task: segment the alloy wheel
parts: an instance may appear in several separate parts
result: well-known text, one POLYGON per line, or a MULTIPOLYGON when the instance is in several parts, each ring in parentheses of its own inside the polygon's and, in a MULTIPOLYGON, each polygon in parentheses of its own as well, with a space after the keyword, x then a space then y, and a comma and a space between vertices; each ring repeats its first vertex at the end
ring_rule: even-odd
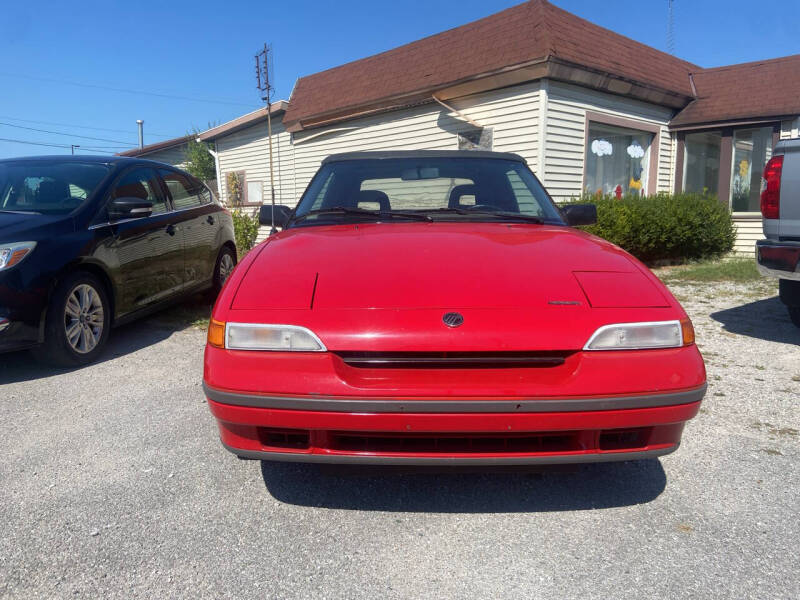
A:
POLYGON ((73 350, 81 354, 86 354, 92 351, 98 344, 102 337, 104 326, 104 309, 101 296, 94 287, 88 284, 79 284, 68 294, 64 312, 64 324, 67 341, 73 350))
POLYGON ((224 284, 230 275, 233 270, 235 265, 233 258, 230 253, 226 252, 220 257, 219 272, 219 280, 220 286, 224 284))

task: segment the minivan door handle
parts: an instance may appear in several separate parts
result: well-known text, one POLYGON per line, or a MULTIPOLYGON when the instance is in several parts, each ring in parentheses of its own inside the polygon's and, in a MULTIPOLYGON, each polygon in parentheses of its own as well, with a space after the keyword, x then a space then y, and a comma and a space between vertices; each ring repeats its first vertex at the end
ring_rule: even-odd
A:
POLYGON ((170 224, 166 227, 166 231, 170 236, 174 236, 176 231, 176 228, 174 224, 170 224))
POLYGON ((215 221, 214 222, 214 217, 211 215, 209 215, 206 220, 207 220, 208 224, 213 225, 215 221))

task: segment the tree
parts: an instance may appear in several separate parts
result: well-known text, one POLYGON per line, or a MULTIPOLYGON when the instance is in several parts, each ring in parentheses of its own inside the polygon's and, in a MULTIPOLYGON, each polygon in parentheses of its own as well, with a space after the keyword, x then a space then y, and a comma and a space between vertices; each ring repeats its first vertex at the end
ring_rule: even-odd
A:
POLYGON ((185 170, 202 181, 208 181, 216 178, 216 171, 215 160, 209 150, 209 144, 202 142, 196 140, 196 131, 187 144, 186 155, 186 163, 185 170))

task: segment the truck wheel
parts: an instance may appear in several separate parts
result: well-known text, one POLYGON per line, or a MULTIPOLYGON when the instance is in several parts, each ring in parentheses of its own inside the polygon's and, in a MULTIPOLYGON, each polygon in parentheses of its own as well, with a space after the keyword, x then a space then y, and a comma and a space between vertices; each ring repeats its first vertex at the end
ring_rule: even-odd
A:
POLYGON ((800 306, 788 306, 788 310, 790 318, 794 325, 800 328, 800 306))
POLYGON ((37 358, 54 365, 64 367, 73 367, 91 363, 101 354, 108 338, 110 326, 110 305, 105 287, 100 280, 90 273, 78 272, 67 276, 58 286, 53 294, 46 316, 44 344, 33 351, 37 358))

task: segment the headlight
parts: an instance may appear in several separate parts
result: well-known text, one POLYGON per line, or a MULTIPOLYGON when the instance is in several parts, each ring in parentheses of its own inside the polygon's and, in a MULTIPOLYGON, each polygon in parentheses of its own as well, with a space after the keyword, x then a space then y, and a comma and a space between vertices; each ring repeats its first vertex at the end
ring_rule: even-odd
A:
POLYGON ((4 270, 13 267, 24 259, 36 247, 36 242, 18 242, 16 243, 4 244, 0 243, 0 270, 4 270))
POLYGON ((209 344, 213 346, 239 350, 282 351, 323 352, 327 349, 319 338, 312 332, 306 328, 293 325, 258 324, 242 323, 222 323, 212 320, 209 327, 208 338, 209 344))
POLYGON ((694 332, 691 322, 687 319, 682 321, 651 322, 614 324, 601 327, 592 335, 583 350, 620 350, 666 348, 680 347, 694 342, 694 332))

